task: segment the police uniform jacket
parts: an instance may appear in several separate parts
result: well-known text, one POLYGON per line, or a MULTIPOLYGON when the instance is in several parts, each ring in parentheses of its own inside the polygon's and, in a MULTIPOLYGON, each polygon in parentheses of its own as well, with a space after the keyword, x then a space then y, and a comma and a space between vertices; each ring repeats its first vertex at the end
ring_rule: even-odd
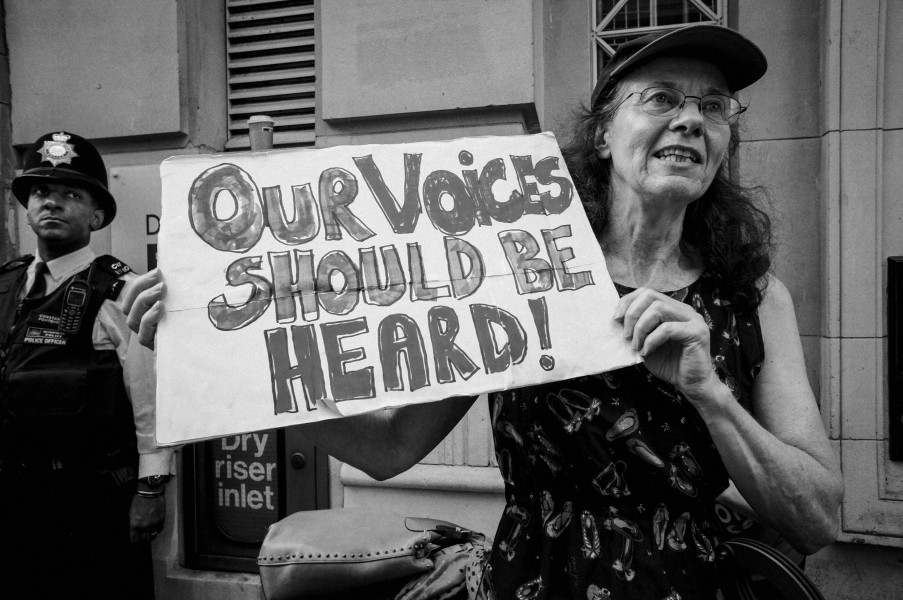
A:
MULTIPOLYGON (((131 444, 139 453, 139 477, 169 473, 173 449, 156 447, 154 431, 155 397, 155 377, 153 352, 141 346, 127 325, 121 306, 121 300, 127 287, 134 278, 127 268, 106 257, 97 262, 105 261, 107 277, 110 282, 109 293, 105 293, 93 322, 83 322, 81 328, 84 336, 90 335, 90 344, 95 351, 92 361, 99 362, 118 360, 121 374, 121 384, 117 378, 103 395, 124 393, 130 402, 135 437, 131 444)), ((62 307, 62 294, 75 276, 86 272, 97 257, 88 246, 72 253, 47 262, 48 271, 45 275, 46 291, 44 296, 48 302, 57 301, 62 307)), ((40 346, 52 346, 55 342, 55 325, 50 324, 45 328, 35 322, 31 339, 33 350, 27 350, 28 343, 24 344, 25 352, 41 352, 40 346)), ((14 293, 20 301, 34 284, 36 264, 42 259, 38 258, 28 264, 25 274, 25 282, 16 289, 7 289, 7 293, 14 293)), ((112 446, 123 445, 123 426, 119 423, 119 431, 112 434, 109 450, 119 450, 112 446)), ((94 435, 90 423, 79 422, 76 418, 75 427, 84 427, 85 435, 94 435)), ((17 324, 29 318, 28 311, 23 310, 16 318, 17 324)), ((3 388, 9 388, 8 369, 4 369, 3 388)), ((4 323, 10 323, 11 315, 0 315, 4 323)), ((18 302, 3 302, 4 306, 15 308, 18 302)), ((98 440, 84 440, 86 448, 98 440)), ((58 374, 56 381, 63 382, 67 378, 58 374)), ((5 414, 9 398, 3 398, 5 414)), ((40 386, 41 377, 35 377, 35 385, 40 386)), ((129 447, 130 430, 124 444, 129 447)), ((97 400, 113 402, 111 397, 97 400)), ((27 341, 28 329, 24 329, 26 338, 18 337, 27 341)), ((71 390, 57 390, 63 395, 71 390)), ((73 448, 71 453, 77 453, 79 448, 73 448)), ((113 418, 121 420, 123 414, 113 418)), ((65 364, 57 368, 66 369, 65 364)), ((32 319, 42 317, 33 315, 32 319)))

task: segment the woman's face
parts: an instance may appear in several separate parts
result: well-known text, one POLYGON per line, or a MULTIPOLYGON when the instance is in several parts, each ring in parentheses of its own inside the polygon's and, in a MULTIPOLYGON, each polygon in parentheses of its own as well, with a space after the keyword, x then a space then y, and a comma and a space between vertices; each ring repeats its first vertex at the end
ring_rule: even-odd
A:
POLYGON ((639 67, 625 78, 619 101, 623 101, 610 121, 604 124, 597 133, 599 155, 604 160, 609 160, 613 197, 616 201, 635 198, 641 201, 669 200, 672 206, 684 207, 701 196, 712 182, 727 153, 731 134, 730 125, 714 123, 702 117, 697 99, 688 99, 683 109, 676 115, 669 117, 648 114, 640 110, 640 92, 652 86, 668 87, 682 91, 686 95, 699 97, 711 93, 730 94, 726 81, 718 68, 703 60, 678 57, 662 57, 639 67))

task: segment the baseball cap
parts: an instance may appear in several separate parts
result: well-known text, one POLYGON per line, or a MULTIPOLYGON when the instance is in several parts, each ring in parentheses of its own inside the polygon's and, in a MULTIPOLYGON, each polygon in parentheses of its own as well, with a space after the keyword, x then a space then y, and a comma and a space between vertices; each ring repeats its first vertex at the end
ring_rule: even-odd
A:
POLYGON ((658 31, 620 44, 615 53, 600 75, 591 96, 591 107, 594 108, 605 91, 642 63, 663 55, 699 57, 719 67, 727 81, 731 92, 736 92, 750 85, 763 76, 767 69, 767 60, 759 47, 739 33, 729 28, 716 25, 690 25, 679 29, 658 31))

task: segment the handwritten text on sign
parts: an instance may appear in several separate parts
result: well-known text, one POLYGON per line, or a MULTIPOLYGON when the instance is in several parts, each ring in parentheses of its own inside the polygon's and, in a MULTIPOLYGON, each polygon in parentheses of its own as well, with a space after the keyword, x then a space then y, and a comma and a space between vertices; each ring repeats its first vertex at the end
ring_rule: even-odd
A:
POLYGON ((513 387, 607 370, 637 361, 617 332, 611 316, 617 297, 605 270, 604 261, 553 137, 546 135, 461 139, 456 141, 173 158, 162 164, 163 194, 159 260, 168 285, 167 312, 158 336, 158 441, 169 444, 370 411, 377 408, 513 387))

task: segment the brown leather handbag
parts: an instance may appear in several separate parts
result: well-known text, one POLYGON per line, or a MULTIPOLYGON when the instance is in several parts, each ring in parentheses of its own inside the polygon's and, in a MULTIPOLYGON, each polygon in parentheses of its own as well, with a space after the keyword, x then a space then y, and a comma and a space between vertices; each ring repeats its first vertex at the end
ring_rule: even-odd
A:
POLYGON ((391 513, 357 508, 339 508, 295 513, 271 525, 263 542, 257 562, 266 600, 294 600, 327 596, 419 575, 433 569, 434 564, 429 554, 442 547, 471 539, 482 539, 481 535, 442 520, 399 516, 391 513))

